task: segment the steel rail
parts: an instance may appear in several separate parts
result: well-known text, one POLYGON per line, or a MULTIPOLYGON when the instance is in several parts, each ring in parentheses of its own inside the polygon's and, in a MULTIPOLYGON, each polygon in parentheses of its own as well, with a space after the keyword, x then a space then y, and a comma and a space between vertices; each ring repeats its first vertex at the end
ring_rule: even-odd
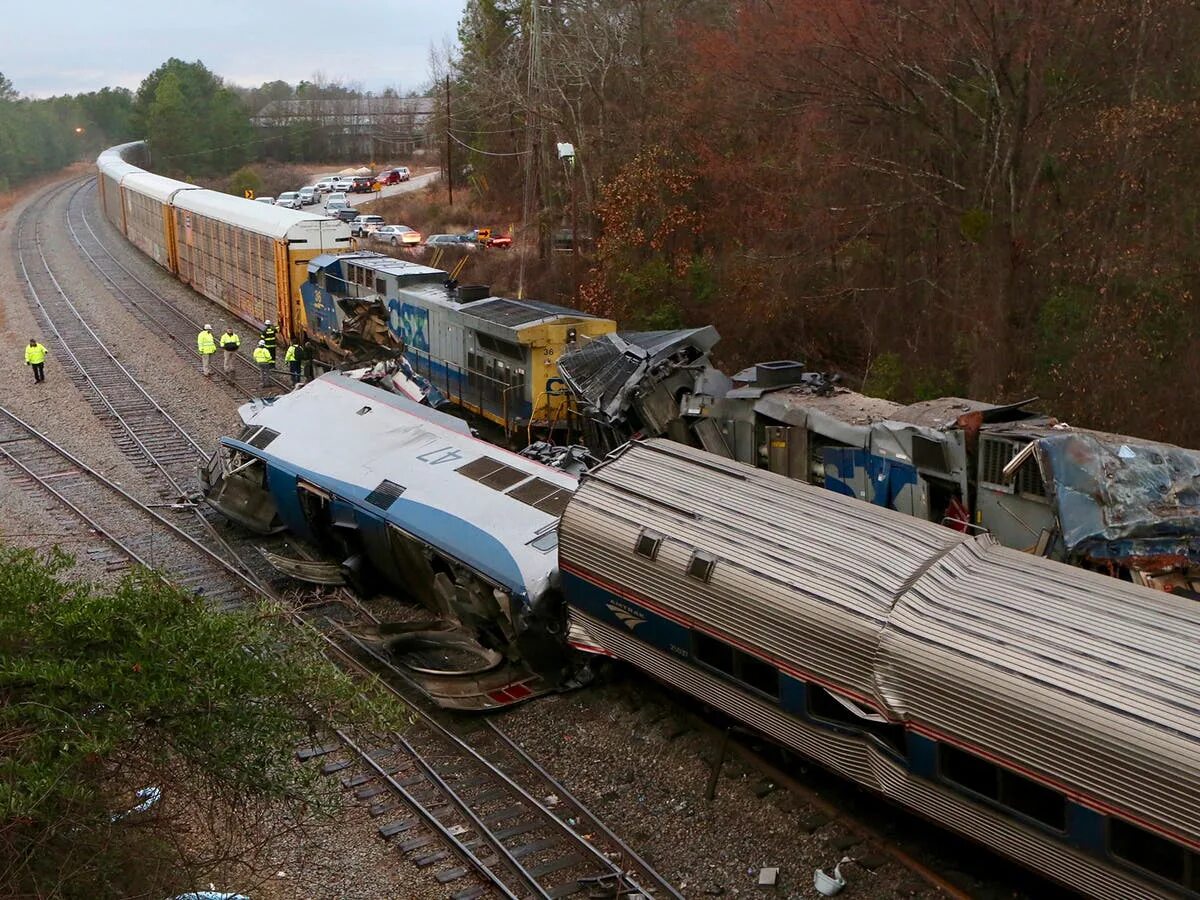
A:
MULTIPOLYGON (((114 481, 93 468, 9 409, 0 405, 0 413, 103 487, 120 496, 207 557, 250 589, 266 596, 271 596, 257 583, 238 568, 174 523, 170 521, 126 490, 114 481)), ((106 527, 98 523, 62 494, 43 477, 31 471, 5 448, 0 445, 0 452, 15 462, 44 488, 75 512, 100 534, 118 546, 138 563, 151 568, 136 552, 127 546, 106 527)))
MULTIPOLYGON (((598 848, 584 839, 563 820, 504 772, 488 760, 473 747, 440 723, 430 714, 416 705, 393 685, 379 679, 380 683, 401 700, 428 726, 443 738, 491 772, 509 788, 556 827, 568 840, 586 850, 598 862, 608 869, 612 875, 628 883, 631 889, 648 894, 647 890, 642 887, 598 848)), ((335 622, 331 622, 334 628, 390 672, 418 691, 419 687, 413 679, 353 634, 335 622)), ((656 881, 659 888, 674 900, 686 900, 654 868, 630 850, 630 858, 637 862, 656 881)), ((337 649, 338 654, 350 660, 362 671, 370 671, 326 635, 322 637, 337 649)), ((543 776, 556 787, 563 786, 542 769, 543 776)), ((570 793, 563 788, 564 794, 570 797, 570 793)), ((586 810, 576 799, 575 804, 586 810)))
MULTIPOLYGON (((510 900, 520 900, 494 872, 490 869, 455 835, 406 788, 392 777, 371 755, 364 750, 347 734, 342 729, 334 728, 334 732, 343 743, 349 748, 368 766, 413 808, 428 827, 436 831, 468 865, 510 900)), ((461 808, 466 808, 466 804, 446 788, 448 796, 452 797, 461 808)))
MULTIPOLYGON (((21 238, 25 216, 48 205, 54 199, 74 183, 68 182, 45 199, 39 207, 31 207, 22 214, 17 226, 17 255, 23 278, 35 303, 76 369, 89 385, 99 401, 139 450, 146 461, 156 468, 179 496, 186 497, 187 493, 130 422, 117 409, 109 395, 88 369, 56 325, 33 281, 22 253, 21 238)), ((44 268, 58 294, 87 333, 137 393, 145 399, 196 452, 198 460, 208 461, 210 457, 196 440, 145 390, 137 379, 114 356, 67 295, 54 275, 42 248, 40 239, 35 230, 34 243, 44 268)), ((268 590, 254 572, 220 534, 199 508, 193 506, 192 510, 198 523, 218 546, 224 549, 238 563, 245 576, 257 583, 260 591, 268 590)))

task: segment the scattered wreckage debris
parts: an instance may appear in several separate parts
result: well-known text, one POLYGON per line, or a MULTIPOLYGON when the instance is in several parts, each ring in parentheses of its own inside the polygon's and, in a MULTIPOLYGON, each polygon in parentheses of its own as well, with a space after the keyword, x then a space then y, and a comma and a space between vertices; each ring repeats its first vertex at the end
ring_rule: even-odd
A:
POLYGON ((607 334, 562 356, 558 369, 575 398, 590 450, 601 456, 633 437, 663 437, 968 533, 988 532, 1006 546, 1171 591, 1200 595, 1200 453, 1168 445, 1073 427, 1031 409, 1037 398, 1001 405, 950 396, 906 405, 848 390, 834 374, 806 371, 803 362, 784 360, 761 363, 727 377, 711 366, 710 354, 719 337, 710 327, 675 331, 607 334))
POLYGON ((443 410, 454 407, 443 393, 424 376, 416 372, 408 361, 399 353, 393 358, 375 363, 373 366, 351 370, 344 372, 347 376, 378 387, 435 409, 443 410))

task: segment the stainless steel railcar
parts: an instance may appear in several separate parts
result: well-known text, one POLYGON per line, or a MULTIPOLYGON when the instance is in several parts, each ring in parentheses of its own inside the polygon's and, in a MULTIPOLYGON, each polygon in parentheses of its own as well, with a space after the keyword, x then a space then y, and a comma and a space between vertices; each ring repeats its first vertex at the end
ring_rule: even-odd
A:
POLYGON ((973 538, 674 443, 657 440, 628 446, 584 478, 560 524, 560 568, 572 618, 601 648, 710 703, 836 771, 1060 881, 1099 898, 1200 896, 1200 653, 1195 643, 1200 609, 1194 602, 999 547, 988 537, 973 538))
POLYGON ((145 150, 142 141, 107 149, 97 160, 102 209, 106 217, 139 249, 188 284, 257 330, 268 318, 277 323, 285 339, 301 337, 308 327, 299 288, 307 278, 307 262, 318 255, 347 249, 350 243, 349 226, 335 219, 246 200, 147 172, 125 160, 145 150))

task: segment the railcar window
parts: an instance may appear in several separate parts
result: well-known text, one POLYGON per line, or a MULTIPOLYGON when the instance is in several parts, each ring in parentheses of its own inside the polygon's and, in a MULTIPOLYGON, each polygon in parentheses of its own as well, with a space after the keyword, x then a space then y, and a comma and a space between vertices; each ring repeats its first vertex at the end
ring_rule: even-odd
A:
POLYGON ((779 673, 776 667, 746 652, 736 649, 722 641, 701 632, 693 631, 691 655, 696 661, 721 672, 743 685, 776 700, 779 698, 779 673))
POLYGON ((687 574, 691 577, 706 583, 710 581, 716 558, 709 554, 698 550, 693 553, 688 565, 687 574))
POLYGON ((1110 817, 1108 821, 1109 849, 1113 856, 1177 884, 1185 884, 1185 878, 1195 883, 1200 874, 1196 869, 1197 865, 1196 854, 1169 840, 1116 817, 1110 817))
POLYGON ((939 764, 942 777, 972 792, 985 797, 1026 816, 1059 831, 1066 830, 1066 798, 1062 793, 1019 774, 994 764, 973 754, 944 743, 939 745, 939 764))
POLYGON ((645 529, 643 529, 639 534, 634 548, 636 553, 649 559, 653 560, 657 557, 663 538, 663 537, 655 532, 645 529))
POLYGON ((770 696, 776 700, 779 696, 779 672, 774 666, 761 660, 740 651, 735 651, 735 658, 736 678, 756 690, 770 696))
POLYGON ((1064 831, 1066 826, 1066 798, 1062 793, 1008 770, 1001 770, 1001 803, 1031 818, 1059 831, 1064 831))
POLYGON ((939 746, 939 769, 943 778, 984 797, 996 801, 1000 801, 1000 768, 991 762, 942 742, 939 746))
POLYGON ((700 662, 731 676, 735 675, 734 662, 734 652, 733 648, 721 641, 699 632, 692 632, 692 652, 694 658, 700 662))
POLYGON ((386 295, 386 280, 378 277, 375 281, 375 292, 381 295, 386 295))

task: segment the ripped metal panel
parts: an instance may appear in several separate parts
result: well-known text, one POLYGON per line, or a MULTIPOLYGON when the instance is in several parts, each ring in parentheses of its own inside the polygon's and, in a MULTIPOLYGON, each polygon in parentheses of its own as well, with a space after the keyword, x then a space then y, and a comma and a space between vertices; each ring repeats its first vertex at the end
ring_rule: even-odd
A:
POLYGON ((1098 560, 1109 560, 1152 571, 1200 563, 1200 453, 1171 445, 1138 441, 1091 433, 1072 432, 1038 437, 1036 457, 1050 482, 1066 550, 1098 560))

